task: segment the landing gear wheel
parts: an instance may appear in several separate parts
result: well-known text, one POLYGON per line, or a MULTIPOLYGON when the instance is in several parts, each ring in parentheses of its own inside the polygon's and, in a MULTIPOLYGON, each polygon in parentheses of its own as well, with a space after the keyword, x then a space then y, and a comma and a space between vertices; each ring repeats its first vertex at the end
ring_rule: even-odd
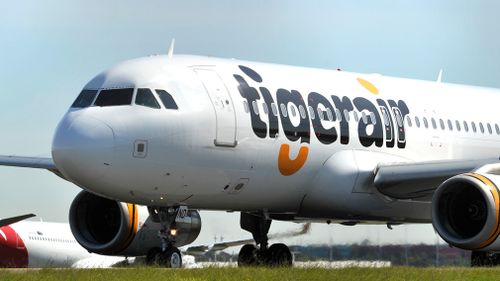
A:
POLYGON ((471 267, 490 267, 500 265, 500 254, 496 253, 492 253, 476 251, 472 251, 471 256, 471 267))
POLYGON ((165 261, 165 266, 169 268, 181 268, 182 266, 182 260, 180 251, 175 247, 172 247, 168 249, 163 254, 165 261))
POLYGON ((270 266, 281 267, 291 267, 293 262, 293 258, 291 253, 287 245, 281 243, 277 243, 270 246, 268 250, 268 265, 270 266))
POLYGON ((155 247, 149 250, 146 259, 146 264, 149 265, 165 267, 170 268, 182 268, 182 259, 180 251, 176 247, 172 247, 168 248, 165 252, 162 252, 160 248, 155 247))
POLYGON ((238 266, 252 266, 257 265, 257 260, 255 254, 257 250, 256 246, 251 244, 245 244, 241 249, 238 256, 238 266))
POLYGON ((156 248, 151 248, 148 252, 146 256, 146 265, 159 265, 159 256, 161 253, 161 249, 158 247, 154 247, 156 248))

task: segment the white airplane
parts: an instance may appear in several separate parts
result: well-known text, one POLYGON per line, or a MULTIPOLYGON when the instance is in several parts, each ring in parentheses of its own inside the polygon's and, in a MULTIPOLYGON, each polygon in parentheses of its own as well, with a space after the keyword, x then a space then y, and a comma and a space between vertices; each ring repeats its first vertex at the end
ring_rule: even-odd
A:
POLYGON ((2 156, 0 164, 47 169, 84 189, 71 205, 70 224, 77 241, 89 251, 104 254, 126 253, 141 236, 142 226, 137 224, 137 210, 133 204, 148 206, 149 219, 161 225, 159 242, 148 254, 162 265, 180 267, 179 234, 183 233, 194 240, 200 229, 199 217, 194 209, 221 210, 241 212, 241 227, 252 233, 255 243, 242 246, 238 261, 240 265, 292 265, 292 256, 287 246, 280 243, 268 246, 268 231, 272 220, 330 222, 352 225, 360 223, 432 223, 440 236, 452 246, 472 250, 472 265, 497 264, 495 252, 500 250, 500 213, 499 178, 500 132, 497 106, 500 102, 500 90, 365 74, 187 55, 173 55, 172 48, 167 55, 145 57, 123 62, 99 74, 87 84, 59 123, 53 139, 52 158, 2 156), (177 229, 175 217, 193 218, 186 228, 177 229))
MULTIPOLYGON (((140 217, 138 224, 142 226, 140 230, 143 239, 137 239, 128 247, 127 251, 117 252, 117 256, 94 254, 85 249, 75 240, 68 223, 62 223, 35 221, 22 221, 35 216, 34 214, 29 214, 0 220, 0 268, 10 267, 21 268, 71 267, 76 268, 103 268, 141 264, 153 264, 152 257, 143 258, 150 249, 154 248, 155 244, 160 242, 156 232, 148 229, 155 229, 154 223, 149 221, 143 222, 140 217), (151 224, 151 226, 144 225, 146 223, 151 224)), ((190 246, 183 250, 182 261, 182 266, 186 268, 195 268, 201 266, 195 262, 194 254, 202 254, 212 251, 220 251, 230 247, 251 243, 251 239, 244 240, 228 241, 207 245, 190 246)), ((300 230, 274 234, 269 237, 274 238, 292 237, 308 233, 311 224, 304 224, 300 230)), ((177 218, 177 225, 182 227, 183 221, 177 218)), ((187 244, 179 240, 177 244, 187 244)))
POLYGON ((125 261, 125 257, 117 257, 103 256, 90 253, 76 242, 67 223, 61 223, 29 221, 20 221, 27 218, 35 215, 27 215, 0 221, 0 267, 31 267, 35 268, 46 267, 109 267, 125 261))

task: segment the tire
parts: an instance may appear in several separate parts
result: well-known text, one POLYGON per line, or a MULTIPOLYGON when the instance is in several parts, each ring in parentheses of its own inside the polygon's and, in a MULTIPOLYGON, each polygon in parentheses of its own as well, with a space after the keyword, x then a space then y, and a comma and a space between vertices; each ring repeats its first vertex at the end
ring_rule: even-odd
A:
POLYGON ((280 267, 291 267, 293 263, 293 257, 287 245, 281 243, 277 243, 270 246, 268 250, 269 259, 268 260, 268 264, 269 266, 280 267))
POLYGON ((476 251, 472 251, 471 256, 471 267, 489 267, 496 266, 500 265, 500 255, 496 253, 492 253, 476 251))
POLYGON ((164 264, 163 265, 168 268, 181 268, 182 266, 182 257, 180 252, 178 248, 174 247, 172 247, 168 249, 163 253, 164 264))
POLYGON ((256 246, 251 244, 245 244, 241 249, 238 256, 238 266, 253 266, 257 264, 257 260, 255 254, 257 250, 256 246))
POLYGON ((157 247, 153 248, 151 248, 148 252, 146 256, 146 261, 145 259, 146 265, 150 266, 155 265, 159 265, 158 260, 159 256, 157 256, 161 253, 161 249, 157 247))

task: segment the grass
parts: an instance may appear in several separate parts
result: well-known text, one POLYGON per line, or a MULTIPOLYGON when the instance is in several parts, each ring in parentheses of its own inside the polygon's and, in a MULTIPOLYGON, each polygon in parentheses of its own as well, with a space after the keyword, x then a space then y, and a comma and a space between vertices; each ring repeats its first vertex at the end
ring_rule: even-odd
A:
POLYGON ((381 280, 385 281, 400 280, 472 280, 476 281, 487 280, 500 280, 500 268, 424 268, 402 267, 392 267, 388 268, 356 268, 334 269, 310 268, 280 268, 276 269, 266 268, 221 268, 187 269, 137 268, 115 269, 63 269, 17 270, 0 270, 0 280, 4 281, 17 280, 27 281, 32 280, 75 280, 110 281, 114 280, 121 281, 131 280, 138 281, 152 280, 157 281, 161 280, 192 281, 205 280, 222 281, 226 280, 247 281, 251 280, 268 281, 307 280, 381 280))

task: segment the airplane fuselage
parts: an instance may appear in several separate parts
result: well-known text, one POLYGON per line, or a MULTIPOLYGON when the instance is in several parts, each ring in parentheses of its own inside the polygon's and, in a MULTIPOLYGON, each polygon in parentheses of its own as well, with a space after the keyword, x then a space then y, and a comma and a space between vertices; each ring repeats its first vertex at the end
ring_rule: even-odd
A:
POLYGON ((71 108, 60 123, 54 137, 52 152, 54 161, 64 177, 87 190, 115 200, 155 206, 187 205, 191 208, 239 211, 261 210, 293 219, 375 220, 399 222, 430 222, 430 202, 390 199, 380 194, 365 177, 381 163, 483 158, 500 153, 498 121, 493 114, 500 99, 500 90, 387 77, 375 74, 365 74, 202 57, 177 55, 172 58, 157 56, 127 61, 100 74, 83 88, 97 92, 88 106, 71 108), (158 102, 161 89, 171 94, 177 108, 164 104, 159 108, 137 104, 138 89, 150 90, 158 102), (129 103, 117 105, 99 104, 101 90, 132 89, 129 103), (324 180, 323 174, 331 174, 331 185, 327 188, 317 183, 324 180))

